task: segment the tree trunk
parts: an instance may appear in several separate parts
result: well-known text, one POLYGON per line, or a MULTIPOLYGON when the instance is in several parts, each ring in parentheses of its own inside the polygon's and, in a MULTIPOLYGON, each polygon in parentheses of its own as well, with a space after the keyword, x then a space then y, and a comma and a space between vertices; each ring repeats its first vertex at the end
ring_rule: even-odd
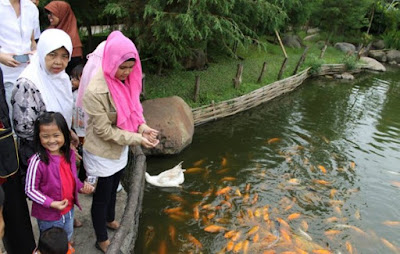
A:
POLYGON ((195 82, 194 97, 194 102, 197 102, 198 100, 200 88, 200 78, 197 74, 195 77, 195 82))

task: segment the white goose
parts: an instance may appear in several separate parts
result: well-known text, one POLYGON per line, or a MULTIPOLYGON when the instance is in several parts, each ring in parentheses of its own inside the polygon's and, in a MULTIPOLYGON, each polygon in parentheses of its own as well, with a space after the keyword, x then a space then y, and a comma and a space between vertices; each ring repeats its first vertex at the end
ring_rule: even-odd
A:
POLYGON ((185 169, 182 169, 181 164, 182 166, 183 161, 179 163, 179 164, 172 168, 162 172, 158 175, 152 176, 145 172, 145 178, 147 182, 153 185, 160 187, 179 187, 184 181, 184 173, 185 169))

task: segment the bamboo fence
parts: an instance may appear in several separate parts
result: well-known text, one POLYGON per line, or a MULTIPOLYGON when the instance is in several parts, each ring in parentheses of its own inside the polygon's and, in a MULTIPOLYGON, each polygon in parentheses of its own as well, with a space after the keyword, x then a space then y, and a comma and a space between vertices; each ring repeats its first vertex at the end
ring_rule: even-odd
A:
MULTIPOLYGON (((302 84, 304 80, 311 76, 310 68, 308 68, 297 74, 264 86, 249 93, 235 98, 217 103, 215 103, 192 109, 194 120, 194 125, 196 126, 215 120, 236 114, 237 113, 247 110, 269 101, 277 97, 292 91, 302 84)), ((363 67, 355 69, 351 71, 346 70, 346 66, 343 64, 327 64, 322 66, 316 76, 330 75, 339 73, 348 72, 355 73, 360 72, 363 67)))

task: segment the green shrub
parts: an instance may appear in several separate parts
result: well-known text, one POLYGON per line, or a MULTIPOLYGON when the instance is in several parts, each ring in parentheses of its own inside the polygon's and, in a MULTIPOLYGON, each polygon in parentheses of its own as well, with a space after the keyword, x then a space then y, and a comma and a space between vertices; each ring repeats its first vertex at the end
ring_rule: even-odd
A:
POLYGON ((317 74, 320 70, 321 66, 324 64, 324 60, 317 57, 313 55, 306 60, 305 65, 311 67, 310 71, 308 72, 312 75, 317 74))
POLYGON ((352 70, 356 68, 358 62, 356 54, 352 54, 354 55, 348 55, 344 56, 343 60, 342 58, 342 63, 345 64, 346 68, 346 70, 352 70))
POLYGON ((385 46, 388 48, 396 49, 400 50, 400 31, 395 31, 391 30, 393 31, 385 32, 382 36, 385 43, 385 46))

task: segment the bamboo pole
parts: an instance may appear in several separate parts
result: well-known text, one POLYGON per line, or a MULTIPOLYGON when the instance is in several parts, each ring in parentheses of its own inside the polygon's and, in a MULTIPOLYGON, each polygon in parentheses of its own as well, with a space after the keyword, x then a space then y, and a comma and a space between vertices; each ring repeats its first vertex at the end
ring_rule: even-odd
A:
POLYGON ((200 85, 200 78, 197 74, 195 77, 195 82, 194 97, 194 102, 197 102, 199 97, 200 85))
POLYGON ((288 58, 286 51, 279 35, 278 31, 276 30, 275 29, 275 33, 277 37, 280 44, 282 50, 284 54, 285 58, 288 58))
POLYGON ((237 71, 235 79, 234 77, 233 80, 234 88, 237 89, 239 89, 240 85, 242 81, 243 66, 244 65, 240 63, 240 64, 237 65, 237 71))
POLYGON ((267 67, 267 62, 264 62, 263 65, 261 72, 257 81, 259 83, 261 83, 262 79, 267 67))
POLYGON ((304 51, 303 52, 303 53, 298 62, 292 75, 295 75, 297 72, 300 66, 304 61, 308 51, 309 47, 306 47, 304 51))
POLYGON ((146 98, 146 94, 145 83, 145 75, 146 77, 145 73, 143 73, 142 78, 142 89, 141 94, 144 99, 146 98))

